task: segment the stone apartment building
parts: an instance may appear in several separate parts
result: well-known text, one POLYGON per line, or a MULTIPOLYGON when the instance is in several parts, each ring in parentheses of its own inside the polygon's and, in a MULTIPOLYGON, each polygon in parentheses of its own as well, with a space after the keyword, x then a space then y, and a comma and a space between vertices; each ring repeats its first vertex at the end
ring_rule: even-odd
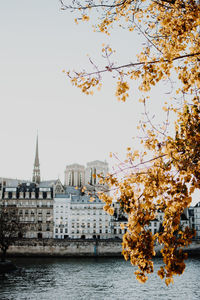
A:
POLYGON ((38 138, 37 136, 35 158, 33 172, 32 181, 26 181, 14 179, 8 179, 2 178, 1 189, 1 203, 8 207, 17 209, 21 222, 25 224, 25 229, 24 238, 111 238, 110 222, 111 218, 103 209, 103 204, 96 195, 94 201, 90 203, 90 195, 87 194, 88 191, 91 193, 101 190, 106 187, 99 184, 99 178, 92 176, 99 173, 106 175, 108 171, 108 166, 107 162, 95 161, 88 163, 86 167, 76 164, 71 165, 66 167, 65 174, 65 187, 61 184, 60 180, 41 181, 40 174, 40 169, 38 143, 38 138), (83 191, 83 186, 85 186, 87 192, 83 191))
MULTIPOLYGON (((98 239, 121 238, 125 232, 126 229, 121 228, 120 223, 127 225, 127 216, 122 214, 118 201, 113 204, 114 214, 112 217, 103 210, 104 203, 98 198, 96 192, 101 191, 107 191, 107 187, 99 183, 99 178, 93 175, 101 174, 105 176, 108 172, 108 163, 97 160, 87 163, 86 167, 78 164, 74 164, 66 166, 65 173, 65 185, 63 186, 59 179, 47 181, 41 181, 40 174, 40 168, 38 148, 38 137, 37 139, 32 181, 27 181, 2 178, 0 185, 0 202, 8 207, 17 208, 20 219, 26 226, 25 238, 49 238, 64 239, 68 238, 75 239, 98 239), (94 195, 94 200, 91 201, 89 193, 94 195)), ((181 217, 181 227, 189 226, 196 229, 197 234, 196 238, 200 239, 200 201, 195 207, 185 210, 181 217)), ((161 229, 163 218, 163 213, 158 211, 156 219, 151 222, 148 227, 154 235, 161 229)))
MULTIPOLYGON (((128 216, 121 211, 119 202, 115 202, 114 204, 113 202, 114 211, 114 215, 112 216, 110 224, 111 224, 111 233, 112 237, 117 238, 122 238, 124 233, 125 233, 126 229, 121 229, 126 227, 126 225, 128 220, 128 216), (122 223, 122 227, 121 226, 122 223)), ((146 229, 151 231, 153 235, 162 230, 162 223, 164 219, 164 213, 158 209, 155 220, 150 221, 149 226, 146 227, 146 229)), ((186 226, 193 228, 191 223, 193 219, 190 218, 191 213, 191 209, 185 209, 182 215, 181 216, 180 223, 180 227, 184 229, 186 226)), ((200 208, 199 210, 199 217, 200 215, 200 208)), ((200 230, 200 223, 199 225, 199 232, 200 230)))
POLYGON ((106 213, 103 209, 104 204, 101 201, 97 196, 95 192, 106 190, 107 187, 99 183, 99 179, 96 174, 101 174, 105 176, 108 172, 108 163, 97 160, 87 163, 86 168, 78 164, 74 164, 66 166, 65 173, 65 193, 61 194, 56 194, 54 198, 54 238, 74 238, 93 239, 91 238, 106 239, 112 237, 111 228, 111 216, 106 213), (94 198, 91 202, 91 193, 94 198))
POLYGON ((200 202, 199 202, 194 206, 193 210, 194 224, 194 228, 196 231, 196 239, 200 240, 200 202))
POLYGON ((36 145, 36 149, 34 165, 32 182, 19 180, 15 179, 6 179, 2 178, 1 183, 1 198, 0 202, 4 205, 9 208, 16 208, 20 217, 20 221, 25 224, 25 230, 24 237, 29 238, 53 238, 53 207, 54 197, 57 191, 62 190, 62 185, 60 180, 43 181, 40 180, 40 169, 38 149, 38 139, 37 137, 36 145))
POLYGON ((53 222, 53 189, 52 185, 45 183, 38 184, 30 182, 31 183, 23 183, 16 186, 9 187, 5 186, 2 191, 2 198, 4 205, 8 207, 17 208, 20 219, 21 222, 25 224, 25 232, 24 237, 29 238, 52 238, 53 222))
POLYGON ((90 196, 82 192, 81 189, 76 189, 73 187, 66 187, 66 192, 62 195, 57 194, 54 199, 54 238, 67 238, 78 239, 76 238, 90 239, 94 238, 103 239, 112 238, 110 225, 111 220, 111 216, 106 213, 103 209, 104 204, 96 196, 93 201, 90 200, 90 196))

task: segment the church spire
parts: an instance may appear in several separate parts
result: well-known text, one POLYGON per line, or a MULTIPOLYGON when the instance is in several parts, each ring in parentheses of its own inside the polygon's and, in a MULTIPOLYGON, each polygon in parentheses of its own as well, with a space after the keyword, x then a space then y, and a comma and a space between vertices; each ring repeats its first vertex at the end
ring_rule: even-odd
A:
POLYGON ((40 169, 39 158, 38 143, 38 136, 37 134, 36 147, 35 159, 33 173, 33 177, 32 181, 36 183, 40 183, 40 169))

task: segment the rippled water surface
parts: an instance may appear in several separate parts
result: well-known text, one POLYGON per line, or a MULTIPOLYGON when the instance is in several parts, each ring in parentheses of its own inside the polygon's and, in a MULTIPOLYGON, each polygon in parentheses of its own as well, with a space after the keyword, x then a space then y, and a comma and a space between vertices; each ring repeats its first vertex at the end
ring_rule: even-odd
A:
MULTIPOLYGON (((129 262, 125 262, 122 258, 19 258, 14 260, 21 270, 0 278, 0 300, 11 299, 15 300, 30 299, 54 299, 58 300, 67 299, 115 299, 113 300, 122 299, 152 299, 150 300, 159 299, 159 300, 166 299, 200 299, 200 259, 188 259, 185 273, 181 276, 176 277, 174 285, 167 287, 155 274, 151 275, 147 283, 143 284, 138 283, 134 276, 134 269, 129 262)), ((156 271, 161 263, 160 258, 154 261, 156 271)))

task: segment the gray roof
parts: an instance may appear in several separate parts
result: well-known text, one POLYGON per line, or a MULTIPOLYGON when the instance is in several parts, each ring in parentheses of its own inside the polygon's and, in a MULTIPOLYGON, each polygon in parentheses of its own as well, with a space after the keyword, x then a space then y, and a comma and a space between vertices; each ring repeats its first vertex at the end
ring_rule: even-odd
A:
POLYGON ((52 187, 57 181, 57 179, 55 180, 41 181, 38 186, 41 188, 42 187, 52 187))
POLYGON ((96 198, 92 201, 90 201, 91 197, 92 196, 86 195, 72 195, 72 199, 71 202, 74 203, 90 203, 92 205, 94 203, 102 203, 100 199, 97 197, 93 197, 96 198))
POLYGON ((17 179, 8 178, 0 177, 0 183, 5 182, 6 182, 6 187, 16 187, 20 184, 22 183, 26 183, 30 182, 29 180, 25 180, 17 179))
POLYGON ((80 195, 81 190, 80 189, 80 188, 77 189, 73 186, 67 186, 65 189, 65 191, 67 194, 80 195))
POLYGON ((56 193, 55 198, 69 198, 70 196, 70 194, 57 194, 56 193))
POLYGON ((92 202, 90 200, 91 196, 86 193, 88 192, 82 193, 82 188, 76 188, 72 186, 67 186, 65 189, 65 196, 69 197, 71 194, 71 202, 74 203, 101 203, 101 201, 97 196, 93 197, 96 199, 92 202))

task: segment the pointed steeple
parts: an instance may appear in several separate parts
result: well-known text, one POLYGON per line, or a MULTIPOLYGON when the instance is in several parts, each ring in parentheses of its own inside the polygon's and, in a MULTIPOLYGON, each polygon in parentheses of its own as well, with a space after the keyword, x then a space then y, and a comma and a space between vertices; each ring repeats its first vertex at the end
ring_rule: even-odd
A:
POLYGON ((32 181, 36 183, 40 183, 40 169, 39 158, 38 143, 38 135, 37 133, 36 148, 35 159, 33 173, 33 177, 32 181))
POLYGON ((35 160, 34 167, 37 167, 35 166, 39 167, 39 158, 38 145, 38 134, 37 136, 36 145, 36 149, 35 160))

